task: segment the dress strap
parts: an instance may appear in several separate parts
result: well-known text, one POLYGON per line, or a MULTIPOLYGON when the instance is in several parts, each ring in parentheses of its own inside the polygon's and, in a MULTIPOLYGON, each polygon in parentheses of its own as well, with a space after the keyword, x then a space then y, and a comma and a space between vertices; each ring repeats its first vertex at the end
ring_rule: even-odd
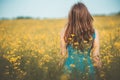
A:
POLYGON ((92 36, 93 36, 93 39, 95 39, 96 35, 95 31, 92 36))
POLYGON ((93 37, 92 44, 90 50, 93 48, 94 39, 96 38, 96 32, 94 32, 92 36, 93 37))

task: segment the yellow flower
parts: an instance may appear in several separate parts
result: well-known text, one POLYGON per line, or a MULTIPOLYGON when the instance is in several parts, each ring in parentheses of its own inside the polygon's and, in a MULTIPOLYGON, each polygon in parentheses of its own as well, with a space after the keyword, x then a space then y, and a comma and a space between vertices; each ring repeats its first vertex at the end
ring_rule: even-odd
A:
POLYGON ((89 40, 92 40, 92 37, 90 37, 89 40))
POLYGON ((82 42, 87 43, 87 41, 85 40, 82 42))
POLYGON ((74 35, 76 34, 71 34, 72 37, 76 36, 74 35))
POLYGON ((72 38, 68 38, 68 40, 72 40, 72 38))
POLYGON ((79 43, 77 42, 75 42, 74 45, 79 45, 79 43))
POLYGON ((114 45, 116 47, 120 47, 120 43, 119 42, 115 42, 114 45))
POLYGON ((86 60, 86 58, 83 58, 83 60, 86 60))
POLYGON ((10 58, 10 62, 14 62, 13 63, 17 61, 17 58, 12 58, 14 57, 10 58))
POLYGON ((75 65, 74 64, 70 64, 71 67, 75 67, 75 65))

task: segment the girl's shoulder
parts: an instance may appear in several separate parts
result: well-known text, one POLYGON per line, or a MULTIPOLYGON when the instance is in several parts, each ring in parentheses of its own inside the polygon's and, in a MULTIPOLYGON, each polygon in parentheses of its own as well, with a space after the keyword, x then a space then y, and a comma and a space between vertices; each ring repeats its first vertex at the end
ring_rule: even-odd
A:
POLYGON ((95 30, 94 35, 93 33, 94 38, 99 37, 99 33, 97 29, 93 29, 95 30))
POLYGON ((98 34, 98 30, 96 29, 95 28, 95 33, 98 34))

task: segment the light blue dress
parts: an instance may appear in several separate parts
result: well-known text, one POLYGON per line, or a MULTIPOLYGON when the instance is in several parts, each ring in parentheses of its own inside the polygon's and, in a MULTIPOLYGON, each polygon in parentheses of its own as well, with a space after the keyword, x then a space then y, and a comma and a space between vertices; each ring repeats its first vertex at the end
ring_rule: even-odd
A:
MULTIPOLYGON (((91 46, 85 49, 86 51, 83 52, 74 48, 69 44, 67 47, 68 55, 69 56, 65 59, 64 66, 64 73, 69 74, 70 74, 70 80, 95 80, 95 71, 91 58, 90 59, 91 46)), ((95 37, 95 32, 92 36, 94 40, 96 36, 95 37)))

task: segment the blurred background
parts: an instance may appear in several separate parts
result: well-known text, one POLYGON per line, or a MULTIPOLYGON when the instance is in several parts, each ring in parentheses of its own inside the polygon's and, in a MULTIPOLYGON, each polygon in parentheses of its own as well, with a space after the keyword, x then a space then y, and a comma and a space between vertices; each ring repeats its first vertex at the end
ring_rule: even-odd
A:
POLYGON ((0 0, 0 16, 1 20, 3 18, 15 18, 19 16, 27 17, 38 18, 66 18, 68 15, 68 13, 73 4, 78 2, 79 1, 83 2, 85 4, 92 15, 108 15, 120 13, 120 9, 119 5, 120 1, 118 0, 98 0, 100 1, 96 0, 92 1, 86 0, 54 0, 50 1, 46 0, 0 0))
MULTIPOLYGON (((62 58, 61 54, 60 41, 60 32, 67 22, 67 20, 68 14, 73 4, 74 4, 80 1, 84 3, 87 7, 89 11, 92 15, 94 19, 93 25, 95 29, 97 29, 99 34, 100 44, 100 56, 103 66, 100 70, 96 70, 96 80, 119 80, 120 78, 120 5, 119 7, 120 0, 0 0, 0 80, 69 80, 67 76, 63 74, 63 65, 59 66, 58 64, 66 58, 62 58)), ((86 76, 84 75, 80 78, 83 80, 86 76)), ((73 73, 72 77, 75 77, 73 76, 77 73, 73 73)), ((84 80, 88 80, 87 78, 84 80)))

